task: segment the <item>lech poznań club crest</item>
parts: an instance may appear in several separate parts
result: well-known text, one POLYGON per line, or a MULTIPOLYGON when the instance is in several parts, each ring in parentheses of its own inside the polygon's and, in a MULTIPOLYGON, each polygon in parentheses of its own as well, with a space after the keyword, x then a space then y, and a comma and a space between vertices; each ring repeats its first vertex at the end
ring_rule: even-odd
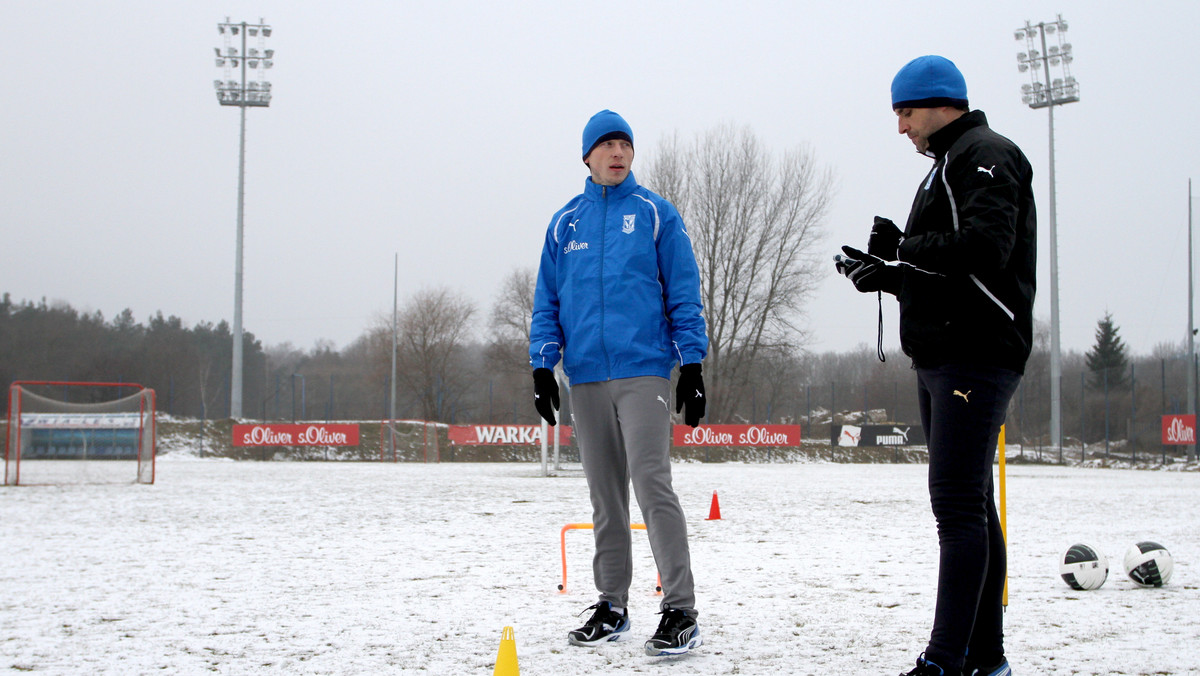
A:
POLYGON ((628 234, 633 233, 635 226, 635 218, 636 214, 629 214, 624 216, 624 224, 622 230, 623 233, 628 234))

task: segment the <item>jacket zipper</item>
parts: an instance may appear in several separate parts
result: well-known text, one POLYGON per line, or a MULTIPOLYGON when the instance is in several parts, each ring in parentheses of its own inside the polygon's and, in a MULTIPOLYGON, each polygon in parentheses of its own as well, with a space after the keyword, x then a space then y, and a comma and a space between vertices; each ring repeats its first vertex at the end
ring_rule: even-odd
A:
POLYGON ((612 380, 611 362, 608 353, 605 338, 606 334, 605 327, 605 299, 604 266, 606 247, 606 237, 608 210, 608 196, 607 192, 608 186, 602 186, 602 197, 604 202, 603 217, 601 221, 600 292, 600 341, 606 369, 606 380, 612 380))

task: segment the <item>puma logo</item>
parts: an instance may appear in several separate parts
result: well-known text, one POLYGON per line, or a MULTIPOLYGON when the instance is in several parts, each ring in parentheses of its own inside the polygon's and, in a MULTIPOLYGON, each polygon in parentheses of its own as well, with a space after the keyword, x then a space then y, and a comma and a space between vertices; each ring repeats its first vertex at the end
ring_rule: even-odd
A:
POLYGON ((996 165, 992 165, 992 168, 985 168, 981 166, 977 167, 977 172, 987 173, 990 177, 994 178, 993 171, 996 165))
POLYGON ((966 393, 964 393, 958 390, 953 390, 953 396, 959 396, 963 398, 965 402, 969 403, 968 396, 971 392, 969 389, 966 393))
POLYGON ((699 398, 703 398, 704 395, 703 394, 700 390, 696 390, 696 397, 699 398))
POLYGON ((669 414, 670 408, 668 402, 661 396, 657 396, 656 399, 664 404, 664 406, 667 410, 669 414))

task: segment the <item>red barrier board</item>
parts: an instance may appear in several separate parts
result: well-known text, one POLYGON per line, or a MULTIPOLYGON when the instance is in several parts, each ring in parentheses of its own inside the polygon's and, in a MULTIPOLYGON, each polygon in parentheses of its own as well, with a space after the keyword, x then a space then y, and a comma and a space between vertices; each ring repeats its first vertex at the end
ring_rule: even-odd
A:
POLYGON ((673 430, 673 445, 679 446, 800 446, 801 425, 702 425, 695 428, 685 425, 674 425, 673 430))
POLYGON ((1196 415, 1163 415, 1162 420, 1162 445, 1191 445, 1196 443, 1196 415))
POLYGON ((233 426, 233 447, 284 446, 357 446, 359 442, 359 426, 355 424, 318 424, 314 423, 282 424, 257 424, 253 425, 241 424, 233 426))
MULTIPOLYGON (((541 445, 541 425, 450 425, 448 431, 450 443, 456 445, 541 445)), ((572 434, 571 426, 558 425, 559 445, 569 444, 572 434)), ((552 428, 549 433, 549 442, 553 444, 554 432, 552 428)))

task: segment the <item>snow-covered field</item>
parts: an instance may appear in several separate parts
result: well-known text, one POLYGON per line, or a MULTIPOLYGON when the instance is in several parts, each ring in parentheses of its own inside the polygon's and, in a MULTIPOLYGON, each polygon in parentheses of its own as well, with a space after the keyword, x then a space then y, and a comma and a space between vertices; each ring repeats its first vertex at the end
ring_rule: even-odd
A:
MULTIPOLYGON (((768 464, 676 464, 675 482, 688 517, 704 647, 678 659, 648 658, 640 645, 657 624, 654 569, 644 533, 635 532, 635 576, 631 610, 635 640, 593 649, 569 646, 564 638, 592 599, 590 531, 567 532, 568 586, 561 594, 560 530, 566 523, 591 521, 584 479, 576 468, 546 479, 537 465, 492 464, 239 463, 164 458, 159 461, 157 484, 31 486, 0 489, 0 669, 46 674, 393 674, 491 674, 503 626, 514 626, 521 674, 895 674, 907 670, 927 639, 935 584, 936 538, 921 465, 768 464), (717 490, 723 519, 706 521, 713 492, 717 490)), ((1009 655, 1016 674, 1200 674, 1200 594, 1197 579, 1200 473, 1009 465, 1007 482, 1010 555, 1009 655), (1162 589, 1139 589, 1125 576, 1120 562, 1128 546, 1144 538, 1161 542, 1175 555, 1175 577, 1162 589), (1091 543, 1111 558, 1109 582, 1095 592, 1073 592, 1058 577, 1058 556, 1076 541, 1091 543)))

